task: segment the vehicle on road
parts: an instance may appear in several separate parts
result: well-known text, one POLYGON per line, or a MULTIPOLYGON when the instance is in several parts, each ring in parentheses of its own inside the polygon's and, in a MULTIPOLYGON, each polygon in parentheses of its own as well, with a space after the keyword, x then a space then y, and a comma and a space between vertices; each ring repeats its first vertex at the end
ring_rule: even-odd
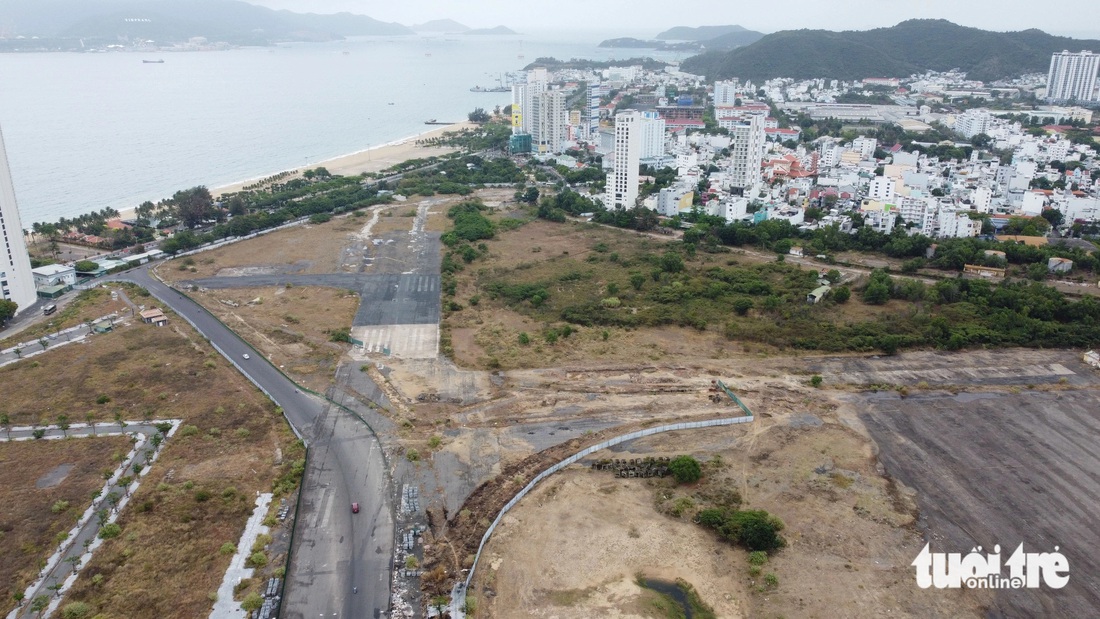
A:
POLYGON ((244 353, 246 354, 243 354, 243 359, 248 360, 250 359, 250 355, 248 353, 244 353))
POLYGON ((359 513, 359 503, 354 501, 351 505, 352 514, 353 513, 359 513))
POLYGON ((56 304, 51 303, 43 307, 43 314, 48 315, 52 314, 56 312, 57 308, 56 304))

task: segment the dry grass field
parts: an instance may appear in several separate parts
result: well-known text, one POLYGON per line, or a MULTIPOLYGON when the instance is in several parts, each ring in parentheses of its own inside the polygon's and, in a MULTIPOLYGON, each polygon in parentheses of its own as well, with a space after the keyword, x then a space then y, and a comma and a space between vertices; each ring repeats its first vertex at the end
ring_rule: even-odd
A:
MULTIPOLYGON (((223 544, 236 542, 252 509, 256 492, 269 491, 280 481, 294 480, 304 453, 276 407, 184 323, 170 315, 170 324, 162 329, 139 323, 117 326, 116 330, 0 369, 0 384, 4 384, 4 407, 17 425, 51 421, 62 412, 73 422, 89 420, 111 421, 117 413, 126 419, 181 418, 184 424, 174 438, 166 442, 161 455, 119 520, 123 535, 107 542, 84 569, 66 600, 85 600, 103 618, 173 617, 183 619, 205 616, 231 555, 220 551, 223 544)), ((89 307, 93 313, 104 313, 104 307, 89 307)), ((294 483, 282 483, 284 493, 294 483)))
POLYGON ((0 613, 6 613, 14 605, 12 595, 25 589, 35 578, 47 559, 56 549, 59 542, 58 535, 67 533, 91 503, 93 494, 104 484, 103 473, 117 469, 117 460, 130 450, 129 438, 118 436, 112 437, 12 442, 0 442, 0 470, 5 471, 5 482, 0 487, 0 571, 0 613))

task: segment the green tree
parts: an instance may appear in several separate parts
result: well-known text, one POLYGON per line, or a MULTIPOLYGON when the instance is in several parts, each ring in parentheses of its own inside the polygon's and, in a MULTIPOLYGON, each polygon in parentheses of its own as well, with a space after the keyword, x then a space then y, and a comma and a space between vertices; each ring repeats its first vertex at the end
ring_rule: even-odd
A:
POLYGON ((484 123, 489 121, 491 117, 483 108, 477 107, 475 110, 468 114, 468 120, 477 123, 484 123))
POLYGON ((67 437, 67 431, 70 427, 69 419, 67 415, 63 414, 59 414, 56 419, 56 424, 58 428, 62 430, 63 436, 67 437))
POLYGON ((630 276, 630 282, 632 286, 635 290, 641 290, 642 286, 643 286, 646 279, 644 275, 640 273, 632 273, 630 276))
POLYGON ((752 308, 754 304, 751 298, 741 297, 736 300, 733 305, 734 310, 738 315, 745 316, 752 308))
POLYGON ((0 299, 0 326, 6 325, 9 320, 13 318, 18 308, 18 304, 12 301, 4 299, 0 299))
POLYGON ((660 264, 663 271, 670 273, 678 273, 684 271, 684 264, 682 258, 678 253, 672 251, 668 251, 660 258, 660 264))
POLYGON ((9 442, 11 438, 11 434, 12 422, 9 413, 3 412, 5 413, 0 413, 0 425, 5 431, 9 442))
POLYGON ((50 602, 50 597, 43 595, 38 595, 31 601, 30 608, 31 612, 37 613, 40 619, 48 607, 50 602))
POLYGON ((680 483, 691 483, 700 479, 702 475, 701 467, 699 463, 695 458, 685 455, 674 458, 669 464, 669 469, 672 473, 675 479, 680 483))
POLYGON ((75 263, 74 267, 77 272, 86 273, 94 272, 99 268, 98 264, 92 261, 84 260, 75 263))
POLYGON ((849 299, 851 295, 851 292, 848 286, 841 286, 833 291, 833 299, 836 303, 841 304, 846 303, 849 299))

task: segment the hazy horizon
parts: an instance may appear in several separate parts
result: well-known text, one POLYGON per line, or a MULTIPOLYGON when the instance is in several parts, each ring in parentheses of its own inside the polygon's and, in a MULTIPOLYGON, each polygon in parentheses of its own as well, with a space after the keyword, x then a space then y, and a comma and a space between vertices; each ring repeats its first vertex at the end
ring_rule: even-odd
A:
POLYGON ((667 11, 667 3, 654 0, 635 0, 629 3, 630 13, 623 14, 623 3, 592 3, 585 0, 558 0, 551 10, 516 11, 514 2, 503 0, 482 0, 460 7, 431 0, 410 0, 400 3, 378 3, 367 0, 244 0, 256 5, 305 13, 358 13, 383 21, 412 25, 440 19, 451 19, 475 28, 503 25, 521 31, 569 30, 607 33, 619 36, 652 36, 671 27, 732 24, 767 33, 795 29, 860 30, 892 26, 908 19, 945 19, 960 25, 996 31, 1017 31, 1035 28, 1056 35, 1077 38, 1100 38, 1100 25, 1084 30, 1081 23, 1066 19, 1064 14, 1034 11, 1035 3, 1019 0, 924 0, 918 3, 895 0, 793 0, 783 5, 783 12, 773 10, 772 5, 742 5, 731 11, 727 3, 710 0, 687 0, 678 4, 676 11, 667 11), (584 21, 578 20, 577 15, 585 15, 584 21))

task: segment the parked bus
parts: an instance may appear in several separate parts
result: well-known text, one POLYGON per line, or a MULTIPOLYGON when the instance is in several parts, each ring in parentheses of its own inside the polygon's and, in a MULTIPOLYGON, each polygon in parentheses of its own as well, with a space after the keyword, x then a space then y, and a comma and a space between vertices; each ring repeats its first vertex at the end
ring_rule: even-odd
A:
POLYGON ((49 315, 55 312, 57 308, 56 304, 50 304, 43 307, 43 315, 49 315))

